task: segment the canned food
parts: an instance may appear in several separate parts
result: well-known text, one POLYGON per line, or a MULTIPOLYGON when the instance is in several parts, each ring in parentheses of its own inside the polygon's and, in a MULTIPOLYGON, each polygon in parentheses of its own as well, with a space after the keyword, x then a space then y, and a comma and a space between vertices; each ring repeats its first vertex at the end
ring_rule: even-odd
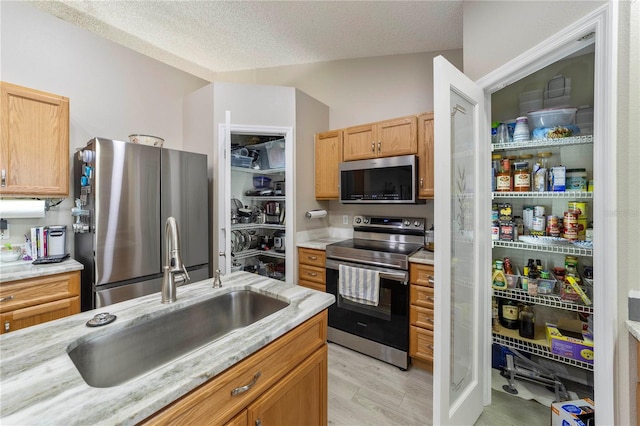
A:
POLYGON ((587 219, 585 218, 580 217, 578 220, 578 239, 583 241, 586 239, 587 219))
POLYGON ((570 210, 577 211, 580 216, 580 218, 586 218, 588 217, 587 204, 586 202, 570 201, 569 203, 568 201, 568 210, 570 210))
POLYGON ((535 216, 545 216, 545 207, 543 206, 534 206, 533 211, 534 211, 533 214, 535 216))
POLYGON ((592 242, 593 240, 593 229, 591 228, 587 228, 585 234, 585 241, 592 242))
POLYGON ((575 210, 569 210, 571 211, 566 211, 564 212, 564 216, 563 225, 566 227, 571 224, 576 224, 578 223, 579 215, 575 210))
POLYGON ((576 226, 576 228, 570 227, 569 228, 565 227, 563 237, 564 238, 570 241, 574 241, 578 240, 578 230, 576 226))
POLYGON ((534 216, 533 219, 532 223, 532 227, 530 231, 531 235, 534 235, 541 236, 545 234, 545 217, 541 216, 534 216))

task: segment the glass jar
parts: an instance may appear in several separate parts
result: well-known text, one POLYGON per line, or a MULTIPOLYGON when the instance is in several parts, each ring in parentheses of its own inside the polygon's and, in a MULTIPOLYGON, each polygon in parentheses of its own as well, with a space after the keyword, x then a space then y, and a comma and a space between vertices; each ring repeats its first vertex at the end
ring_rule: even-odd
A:
POLYGON ((513 190, 517 192, 527 192, 531 190, 531 177, 527 161, 519 161, 514 163, 513 184, 513 190))

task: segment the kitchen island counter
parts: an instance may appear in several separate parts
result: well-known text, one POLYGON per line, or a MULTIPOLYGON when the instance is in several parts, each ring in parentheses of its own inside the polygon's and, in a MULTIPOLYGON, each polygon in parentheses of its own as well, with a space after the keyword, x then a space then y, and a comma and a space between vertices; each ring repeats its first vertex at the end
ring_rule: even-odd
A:
POLYGON ((63 262, 57 263, 37 265, 33 265, 31 261, 20 261, 0 263, 0 284, 2 283, 51 275, 81 270, 85 267, 80 263, 73 259, 68 259, 63 262))
POLYGON ((86 312, 0 336, 0 422, 4 424, 136 424, 262 348, 331 305, 335 299, 332 295, 285 283, 245 272, 236 272, 222 278, 223 288, 213 289, 211 279, 177 288, 178 302, 162 305, 159 293, 131 300, 96 310, 86 312), (66 352, 88 338, 133 325, 143 319, 151 319, 224 293, 245 289, 268 295, 290 303, 287 307, 246 327, 234 331, 211 343, 120 385, 107 388, 95 388, 87 385, 66 352), (96 314, 107 311, 118 316, 116 321, 104 327, 88 328, 84 324, 96 314))

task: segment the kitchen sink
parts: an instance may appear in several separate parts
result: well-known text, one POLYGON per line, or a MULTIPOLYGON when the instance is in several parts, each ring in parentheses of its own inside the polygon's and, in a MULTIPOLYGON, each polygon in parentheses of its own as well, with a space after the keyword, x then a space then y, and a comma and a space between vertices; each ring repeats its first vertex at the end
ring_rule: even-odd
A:
POLYGON ((81 343, 69 350, 68 354, 87 384, 94 387, 101 388, 116 386, 216 340, 237 329, 253 324, 261 319, 286 307, 288 303, 265 295, 246 290, 238 290, 225 294, 113 332, 81 343))

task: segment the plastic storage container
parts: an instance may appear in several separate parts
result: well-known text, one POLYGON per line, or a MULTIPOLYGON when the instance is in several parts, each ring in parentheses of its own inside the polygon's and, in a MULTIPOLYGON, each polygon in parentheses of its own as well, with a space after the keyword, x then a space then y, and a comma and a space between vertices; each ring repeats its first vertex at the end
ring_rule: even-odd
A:
POLYGON ((252 157, 248 156, 244 156, 233 154, 231 154, 231 165, 234 167, 250 168, 251 166, 252 161, 252 157))
POLYGON ((580 130, 580 135, 586 135, 593 134, 593 126, 594 112, 593 107, 587 106, 582 106, 577 109, 575 120, 576 124, 580 130))
POLYGON ((543 108, 543 90, 532 90, 534 91, 523 92, 519 94, 519 105, 520 115, 523 116, 527 114, 528 112, 538 110, 543 108))
POLYGON ((253 149, 257 149, 259 152, 259 163, 260 169, 277 169, 285 167, 285 140, 282 139, 277 140, 255 145, 252 146, 253 149))
POLYGON ((571 78, 562 75, 558 75, 549 80, 544 91, 544 108, 556 108, 567 107, 571 105, 571 78))

